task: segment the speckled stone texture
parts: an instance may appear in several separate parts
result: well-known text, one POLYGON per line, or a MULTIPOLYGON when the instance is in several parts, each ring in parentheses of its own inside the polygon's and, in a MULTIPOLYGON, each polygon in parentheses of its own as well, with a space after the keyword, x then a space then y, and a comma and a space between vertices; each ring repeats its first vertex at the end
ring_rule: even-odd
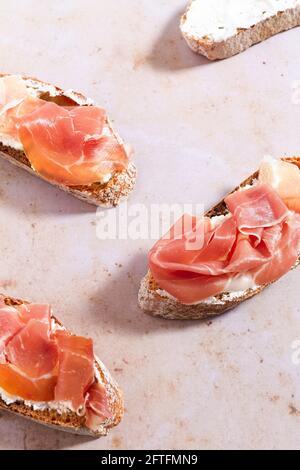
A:
MULTIPOLYGON (((293 342, 300 339, 299 268, 257 296, 227 314, 207 322, 170 322, 145 315, 138 306, 137 297, 140 281, 147 270, 147 253, 155 240, 101 240, 97 238, 96 208, 57 189, 7 162, 0 160, 0 291, 15 297, 51 303, 58 318, 76 333, 94 337, 96 351, 124 391, 126 412, 123 421, 106 437, 98 440, 56 432, 6 413, 0 412, 0 449, 191 449, 300 448, 300 367, 292 362, 293 342)), ((296 155, 300 148, 299 122, 300 110, 292 82, 300 79, 299 48, 299 29, 276 36, 227 61, 213 63, 189 50, 179 31, 179 20, 186 6, 186 0, 159 1, 147 0, 71 0, 44 2, 36 0, 12 0, 1 3, 1 67, 4 72, 27 74, 61 86, 81 91, 107 109, 120 135, 134 147, 139 176, 136 189, 128 201, 129 209, 134 204, 203 203, 207 210, 256 169, 263 155, 296 155)), ((99 211, 100 219, 116 209, 99 211)))

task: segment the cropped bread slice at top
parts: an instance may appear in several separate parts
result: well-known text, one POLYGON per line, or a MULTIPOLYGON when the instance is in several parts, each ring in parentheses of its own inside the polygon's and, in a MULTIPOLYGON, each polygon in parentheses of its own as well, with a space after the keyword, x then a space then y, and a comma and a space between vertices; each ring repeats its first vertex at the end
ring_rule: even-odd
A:
MULTIPOLYGON (((118 425, 123 417, 124 411, 124 406, 123 393, 104 365, 99 359, 95 357, 95 377, 96 381, 100 380, 105 387, 112 416, 112 418, 107 419, 95 432, 85 426, 85 416, 80 416, 74 412, 70 411, 62 413, 57 412, 55 409, 36 409, 30 406, 23 401, 18 401, 8 404, 0 397, 0 409, 23 417, 52 428, 71 433, 89 436, 97 438, 108 434, 109 430, 118 425)), ((15 306, 29 303, 26 301, 8 297, 4 295, 0 295, 7 306, 15 306)), ((51 317, 57 326, 62 327, 62 324, 55 317, 51 317)))
MULTIPOLYGON (((222 314, 258 294, 267 287, 269 284, 234 293, 230 292, 224 292, 196 304, 190 305, 183 304, 159 287, 157 283, 149 270, 147 274, 142 280, 138 296, 139 305, 144 312, 153 316, 174 320, 199 320, 208 318, 222 314)), ((211 218, 217 216, 226 215, 228 212, 224 199, 217 204, 204 215, 211 218)), ((258 179, 258 172, 256 172, 239 185, 232 193, 242 188, 252 184, 258 179)), ((288 158, 283 158, 283 160, 295 164, 300 168, 300 157, 292 157, 288 158)), ((300 254, 294 268, 298 266, 300 262, 300 254)))
MULTIPOLYGON (((34 175, 86 202, 96 205, 106 207, 111 207, 116 206, 132 192, 135 185, 137 172, 134 163, 130 162, 127 168, 121 172, 117 172, 106 182, 92 183, 94 184, 79 186, 67 186, 45 179, 34 170, 31 165, 23 150, 0 134, 0 156, 10 162, 24 169, 34 175)), ((58 87, 30 77, 22 77, 31 93, 40 98, 46 101, 51 101, 62 106, 88 106, 93 104, 92 100, 79 93, 72 91, 64 91, 58 87)), ((111 122, 107 119, 106 124, 115 136, 120 144, 124 146, 122 139, 117 135, 112 126, 111 122)), ((5 74, 0 74, 0 78, 6 76, 5 74)))
MULTIPOLYGON (((284 31, 291 29, 300 25, 300 4, 282 11, 278 11, 275 15, 263 19, 247 28, 241 27, 236 27, 236 33, 222 40, 215 40, 207 35, 201 36, 201 30, 198 35, 193 31, 189 31, 187 25, 187 19, 194 0, 191 0, 184 14, 181 19, 180 26, 183 36, 189 46, 193 51, 206 57, 210 60, 226 59, 244 51, 250 47, 284 31)), ((205 3, 203 0, 203 8, 205 8, 205 3)))

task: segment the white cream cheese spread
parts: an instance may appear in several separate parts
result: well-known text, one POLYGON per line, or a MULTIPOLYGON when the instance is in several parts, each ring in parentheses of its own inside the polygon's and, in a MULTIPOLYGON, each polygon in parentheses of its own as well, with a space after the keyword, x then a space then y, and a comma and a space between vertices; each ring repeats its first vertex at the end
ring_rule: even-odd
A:
POLYGON ((220 42, 236 35, 239 29, 247 29, 254 25, 275 15, 279 12, 294 8, 300 5, 300 0, 192 0, 185 19, 182 23, 181 27, 184 34, 190 35, 201 39, 206 38, 215 42, 220 42))
MULTIPOLYGON (((25 400, 17 396, 11 395, 4 390, 0 387, 0 398, 8 405, 15 403, 21 403, 29 407, 35 411, 55 410, 60 415, 67 413, 74 412, 71 401, 60 401, 40 402, 25 400)), ((59 330, 65 330, 66 328, 58 323, 53 316, 51 319, 51 327, 53 332, 59 330)), ((100 383, 102 382, 97 366, 95 364, 94 371, 96 380, 100 383)))
POLYGON ((50 401, 52 402, 36 402, 22 399, 18 397, 9 394, 0 388, 0 398, 8 405, 15 403, 21 403, 29 407, 35 411, 55 410, 59 414, 61 415, 65 413, 69 413, 73 411, 71 402, 65 401, 67 402, 50 401))

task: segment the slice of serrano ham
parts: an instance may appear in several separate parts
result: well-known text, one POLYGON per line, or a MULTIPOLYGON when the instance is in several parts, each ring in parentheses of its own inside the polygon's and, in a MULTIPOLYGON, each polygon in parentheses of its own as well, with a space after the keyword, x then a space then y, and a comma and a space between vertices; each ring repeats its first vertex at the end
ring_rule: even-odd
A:
POLYGON ((25 304, 7 305, 2 297, 0 299, 0 408, 4 399, 8 400, 8 405, 23 402, 28 407, 56 410, 56 406, 64 408, 64 413, 70 413, 78 419, 83 420, 84 426, 93 433, 98 433, 106 423, 113 422, 115 418, 111 401, 108 395, 108 389, 100 376, 93 350, 93 343, 91 339, 73 335, 61 326, 57 328, 57 324, 48 305, 25 304))
POLYGON ((104 110, 95 106, 60 106, 53 102, 47 102, 36 97, 31 96, 22 78, 18 76, 7 76, 0 79, 0 131, 12 138, 19 140, 33 169, 44 178, 65 185, 87 185, 104 180, 115 172, 125 170, 129 164, 128 156, 124 147, 110 131, 106 124, 107 116, 104 110))
POLYGON ((104 179, 117 171, 124 171, 128 165, 128 157, 123 146, 119 144, 115 136, 110 133, 105 125, 107 118, 105 111, 95 106, 77 107, 63 107, 53 103, 45 103, 29 114, 25 114, 16 121, 19 138, 23 146, 26 155, 35 171, 47 179, 65 185, 88 185, 104 179))
POLYGON ((94 384, 94 363, 93 342, 89 339, 72 335, 65 331, 58 331, 55 336, 58 347, 59 355, 59 368, 57 384, 55 390, 55 399, 58 401, 70 401, 75 411, 80 413, 85 404, 85 398, 89 388, 94 384))
POLYGON ((300 213, 300 170, 298 166, 288 161, 278 160, 271 157, 266 157, 261 165, 259 173, 259 180, 263 183, 268 184, 274 188, 289 209, 298 213, 300 213))
POLYGON ((186 235, 183 231, 183 237, 174 237, 176 226, 152 248, 149 254, 150 273, 143 281, 139 295, 141 307, 155 315, 155 304, 160 310, 157 314, 169 318, 185 318, 189 318, 190 311, 193 318, 202 318, 211 312, 220 313, 239 303, 239 297, 243 300, 254 295, 267 285, 277 280, 298 263, 300 248, 300 215, 297 209, 300 195, 300 161, 291 159, 279 161, 263 161, 259 172, 221 202, 217 215, 224 214, 215 221, 210 217, 206 217, 204 221, 194 220, 193 226, 202 229, 202 245, 193 250, 186 242, 186 235), (177 317, 176 308, 181 312, 177 317))
POLYGON ((105 110, 92 104, 91 100, 78 93, 72 92, 64 92, 56 87, 34 79, 13 75, 0 75, 0 155, 10 161, 52 184, 90 203, 107 207, 115 206, 133 190, 136 177, 136 168, 131 159, 132 151, 115 132, 105 110))
POLYGON ((38 379, 52 373, 58 363, 58 350, 56 342, 50 337, 50 324, 35 319, 31 319, 8 343, 6 346, 6 355, 8 363, 13 365, 23 372, 26 376, 34 379, 38 379))

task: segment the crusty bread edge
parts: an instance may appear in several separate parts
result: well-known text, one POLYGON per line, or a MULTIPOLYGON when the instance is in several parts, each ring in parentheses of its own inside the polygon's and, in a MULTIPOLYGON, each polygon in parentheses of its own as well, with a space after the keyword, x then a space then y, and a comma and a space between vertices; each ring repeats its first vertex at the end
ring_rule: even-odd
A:
POLYGON ((237 34, 223 41, 216 42, 205 38, 200 38, 195 35, 182 31, 192 2, 190 2, 186 11, 181 18, 180 26, 182 34, 190 48, 195 52, 204 56, 211 60, 226 59, 244 51, 255 44, 259 43, 281 32, 286 31, 300 25, 300 6, 295 7, 281 12, 254 25, 247 29, 240 28, 237 34))
MULTIPOLYGON (((88 203, 99 206, 106 207, 113 207, 119 205, 122 200, 127 198, 134 188, 136 181, 137 171, 133 162, 130 162, 128 168, 120 172, 116 172, 107 183, 98 183, 90 185, 75 187, 62 185, 46 179, 33 170, 23 151, 15 149, 9 146, 5 145, 0 141, 0 156, 6 160, 66 192, 88 203)), ((23 76, 23 78, 31 88, 45 93, 51 88, 50 96, 58 96, 69 99, 81 106, 91 105, 92 101, 81 94, 73 91, 64 91, 58 87, 31 77, 23 76)), ((110 120, 107 120, 107 124, 110 129, 121 145, 124 145, 123 141, 115 131, 110 120)), ((1 77, 9 74, 0 74, 1 77)))
MULTIPOLYGON (((79 417, 74 413, 68 413, 68 415, 61 415, 52 410, 34 410, 23 403, 18 402, 8 405, 0 398, 0 411, 1 409, 51 428, 75 434, 88 436, 96 438, 107 435, 110 429, 118 425, 123 417, 124 411, 124 403, 123 394, 118 385, 102 362, 95 356, 95 365, 108 394, 108 398, 112 414, 112 418, 103 423, 103 424, 96 433, 85 426, 85 417, 79 417)), ((18 305, 29 302, 9 297, 4 295, 0 295, 8 305, 18 305)), ((61 326, 63 325, 57 319, 53 317, 56 323, 61 326)))
MULTIPOLYGON (((249 289, 237 296, 233 296, 226 292, 220 294, 207 301, 192 305, 183 304, 171 296, 165 291, 159 288, 150 271, 148 271, 147 275, 142 279, 138 296, 138 302, 141 309, 146 313, 155 317, 160 317, 172 320, 201 320, 220 315, 233 308, 245 301, 257 295, 269 285, 260 286, 254 289, 249 289)), ((207 212, 206 216, 211 217, 225 214, 227 210, 224 199, 207 212)), ((235 188, 231 193, 250 184, 258 177, 258 173, 256 172, 241 183, 239 187, 235 188)), ((300 157, 287 157, 282 159, 295 164, 300 168, 300 157)), ((297 267, 300 263, 300 254, 297 262, 293 268, 297 267)))

